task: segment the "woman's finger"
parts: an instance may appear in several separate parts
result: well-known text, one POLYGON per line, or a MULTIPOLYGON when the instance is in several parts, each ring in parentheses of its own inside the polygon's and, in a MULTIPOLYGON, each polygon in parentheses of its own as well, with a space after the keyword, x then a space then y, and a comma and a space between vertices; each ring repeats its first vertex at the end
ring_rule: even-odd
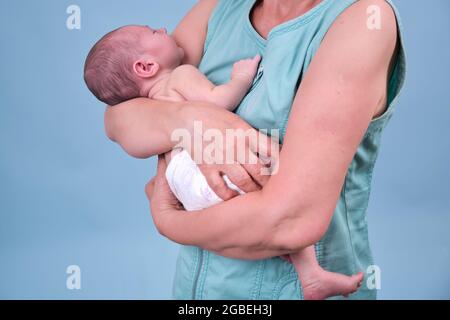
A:
POLYGON ((249 147, 252 152, 260 159, 264 166, 263 171, 265 175, 269 175, 277 173, 279 162, 279 157, 281 146, 278 142, 277 137, 270 137, 266 135, 261 132, 258 132, 257 139, 250 139, 249 147))
POLYGON ((165 172, 167 167, 164 156, 160 155, 158 157, 157 167, 157 171, 156 176, 155 176, 146 184, 145 191, 147 196, 149 200, 152 198, 157 184, 160 184, 164 182, 160 180, 165 177, 165 172))
POLYGON ((157 176, 165 176, 165 172, 167 168, 167 166, 164 155, 158 155, 157 172, 157 176))
POLYGON ((216 193, 218 197, 225 201, 230 199, 240 194, 239 193, 229 188, 226 183, 220 171, 213 167, 212 168, 207 165, 205 166, 199 165, 200 168, 207 181, 208 184, 212 190, 216 193))
POLYGON ((246 193, 256 191, 261 189, 261 186, 255 182, 246 170, 241 165, 236 163, 237 164, 227 166, 224 168, 224 172, 231 182, 235 185, 240 189, 246 193))
POLYGON ((258 160, 257 159, 256 163, 243 163, 242 165, 245 170, 258 185, 262 187, 267 183, 270 177, 271 176, 266 173, 266 168, 262 162, 258 160))
POLYGON ((291 257, 290 259, 290 255, 288 254, 280 256, 279 256, 281 259, 286 261, 290 263, 293 263, 291 257))
POLYGON ((152 198, 153 192, 154 190, 156 177, 154 177, 146 184, 145 191, 147 196, 149 200, 152 198))
POLYGON ((153 190, 151 182, 148 185, 147 190, 150 195, 149 199, 151 203, 152 210, 159 211, 157 210, 178 209, 182 209, 181 204, 171 190, 166 178, 165 173, 167 167, 166 162, 163 156, 158 156, 157 174, 153 183, 153 190))

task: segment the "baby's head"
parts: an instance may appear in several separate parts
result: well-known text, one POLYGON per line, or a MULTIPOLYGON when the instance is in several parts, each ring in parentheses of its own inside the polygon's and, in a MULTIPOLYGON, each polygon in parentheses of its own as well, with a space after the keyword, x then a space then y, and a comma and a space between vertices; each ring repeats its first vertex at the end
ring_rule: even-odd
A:
POLYGON ((85 62, 84 77, 86 83, 91 92, 100 100, 112 106, 133 98, 144 96, 148 93, 148 84, 158 76, 162 70, 172 70, 181 64, 184 54, 183 50, 176 43, 172 37, 168 35, 165 29, 154 30, 146 26, 125 26, 111 32, 100 39, 90 51, 85 62))

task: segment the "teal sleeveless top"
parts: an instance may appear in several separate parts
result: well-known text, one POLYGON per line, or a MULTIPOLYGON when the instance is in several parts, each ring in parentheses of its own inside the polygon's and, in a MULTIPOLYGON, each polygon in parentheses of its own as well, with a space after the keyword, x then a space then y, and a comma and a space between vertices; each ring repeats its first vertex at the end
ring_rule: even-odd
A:
MULTIPOLYGON (((252 57, 258 53, 263 57, 252 87, 236 112, 252 126, 261 129, 280 129, 281 141, 284 136, 292 104, 299 85, 325 35, 338 16, 357 0, 324 0, 305 14, 275 27, 266 40, 257 33, 250 22, 250 13, 255 4, 256 0, 219 0, 209 22, 203 57, 199 68, 214 84, 222 84, 229 81, 233 64, 240 59, 252 57)), ((373 119, 351 163, 329 228, 322 240, 316 244, 317 259, 324 269, 349 275, 361 271, 366 275, 360 290, 349 298, 357 299, 376 299, 376 289, 366 283, 374 264, 369 243, 366 211, 368 203, 373 169, 379 150, 382 131, 392 116, 405 76, 405 59, 401 38, 401 26, 398 57, 388 87, 388 108, 380 117, 373 119)), ((278 258, 251 261, 225 258, 193 246, 181 246, 177 260, 173 291, 174 299, 303 299, 302 289, 293 265, 278 258)))

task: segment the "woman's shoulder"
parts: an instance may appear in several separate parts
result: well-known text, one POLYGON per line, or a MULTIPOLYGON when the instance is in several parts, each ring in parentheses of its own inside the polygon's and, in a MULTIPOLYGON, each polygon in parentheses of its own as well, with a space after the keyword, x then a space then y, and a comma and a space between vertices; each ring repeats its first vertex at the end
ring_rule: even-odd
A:
POLYGON ((342 39, 342 33, 348 34, 349 38, 353 38, 354 34, 359 32, 366 34, 364 35, 371 34, 375 39, 383 41, 381 43, 390 44, 395 43, 397 38, 397 19, 395 10, 389 2, 385 0, 359 0, 350 6, 341 13, 330 27, 329 33, 333 34, 333 31, 339 31, 335 33, 340 33, 339 39, 342 39))
POLYGON ((197 66, 201 59, 208 27, 208 22, 213 12, 217 5, 219 0, 199 0, 196 4, 186 15, 179 24, 172 35, 178 45, 184 49, 185 55, 183 63, 191 64, 197 66))
POLYGON ((387 0, 357 0, 345 10, 342 13, 340 17, 341 23, 343 19, 361 21, 366 22, 363 24, 367 29, 387 31, 383 28, 387 27, 391 27, 396 25, 396 13, 394 9, 392 4, 387 0))

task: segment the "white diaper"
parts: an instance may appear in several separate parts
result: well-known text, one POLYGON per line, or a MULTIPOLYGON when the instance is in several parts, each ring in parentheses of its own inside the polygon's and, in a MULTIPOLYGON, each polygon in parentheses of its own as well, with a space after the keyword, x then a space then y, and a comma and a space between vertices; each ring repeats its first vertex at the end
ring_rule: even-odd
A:
MULTIPOLYGON (((209 186, 206 179, 196 164, 187 151, 183 150, 172 157, 165 174, 169 185, 172 191, 178 199, 183 205, 185 209, 189 211, 200 210, 214 205, 223 201, 217 195, 209 186)), ((227 176, 223 176, 224 180, 230 189, 235 190, 241 194, 245 193, 231 182, 227 176)))

